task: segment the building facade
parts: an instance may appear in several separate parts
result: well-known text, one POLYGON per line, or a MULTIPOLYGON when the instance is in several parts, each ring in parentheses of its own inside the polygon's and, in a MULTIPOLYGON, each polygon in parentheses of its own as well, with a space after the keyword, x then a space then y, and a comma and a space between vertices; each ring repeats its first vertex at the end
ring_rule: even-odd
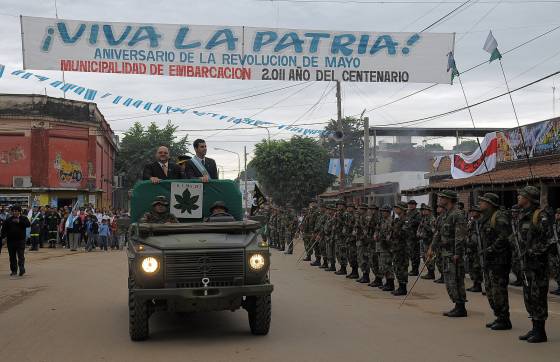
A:
POLYGON ((114 187, 114 165, 118 144, 118 140, 96 105, 97 104, 38 95, 0 94, 0 204, 49 205, 57 207, 90 203, 99 208, 112 206, 114 187))

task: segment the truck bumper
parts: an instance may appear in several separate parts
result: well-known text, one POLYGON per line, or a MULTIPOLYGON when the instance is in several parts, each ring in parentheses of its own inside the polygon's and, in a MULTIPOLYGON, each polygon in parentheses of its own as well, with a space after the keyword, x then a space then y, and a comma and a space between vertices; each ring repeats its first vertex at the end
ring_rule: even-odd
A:
POLYGON ((222 287, 194 288, 174 288, 152 289, 133 289, 135 297, 141 300, 164 301, 195 301, 202 302, 206 300, 226 299, 227 300, 239 298, 246 296, 262 296, 271 294, 273 290, 273 284, 262 284, 260 285, 253 285, 222 287))

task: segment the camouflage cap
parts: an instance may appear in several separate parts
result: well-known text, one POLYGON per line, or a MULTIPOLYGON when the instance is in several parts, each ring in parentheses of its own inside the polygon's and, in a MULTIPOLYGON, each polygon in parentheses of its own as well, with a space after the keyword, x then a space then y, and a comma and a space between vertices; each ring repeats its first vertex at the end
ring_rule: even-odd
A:
POLYGON ((167 206, 169 205, 168 199, 164 196, 160 195, 159 197, 158 195, 152 203, 152 206, 154 206, 157 204, 161 204, 167 206))
POLYGON ((407 203, 406 203, 402 201, 399 202, 393 207, 398 208, 399 208, 403 210, 406 210, 407 208, 407 203))
POLYGON ((391 206, 387 204, 384 205, 379 209, 383 212, 391 212, 391 206))
POLYGON ((519 190, 518 189, 518 194, 526 198, 531 202, 535 204, 539 204, 540 202, 540 189, 534 186, 525 186, 525 187, 519 190))
POLYGON ((428 205, 424 203, 422 203, 420 208, 421 210, 425 210, 432 211, 432 208, 428 205))
POLYGON ((499 207, 499 197, 497 194, 493 193, 485 193, 484 195, 478 198, 480 201, 484 201, 496 207, 499 207))
POLYGON ((217 201, 213 203, 209 209, 210 212, 214 211, 212 210, 219 207, 224 209, 227 213, 228 210, 227 205, 226 207, 225 202, 221 201, 217 201))
POLYGON ((436 194, 440 197, 447 198, 451 200, 457 200, 458 196, 456 191, 452 190, 443 190, 436 194))
POLYGON ((379 210, 379 207, 375 204, 368 206, 368 209, 377 210, 379 210))
POLYGON ((406 203, 410 205, 412 205, 410 204, 417 205, 417 202, 413 199, 410 200, 406 203))

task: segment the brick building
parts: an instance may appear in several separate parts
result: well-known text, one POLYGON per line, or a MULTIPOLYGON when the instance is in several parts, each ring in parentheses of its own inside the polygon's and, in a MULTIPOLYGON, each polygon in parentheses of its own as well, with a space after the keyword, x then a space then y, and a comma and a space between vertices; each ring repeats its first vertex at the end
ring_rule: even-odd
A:
POLYGON ((80 204, 91 203, 99 208, 112 206, 114 165, 118 141, 112 130, 95 104, 91 103, 38 95, 0 94, 0 204, 9 204, 18 203, 30 205, 34 204, 43 205, 48 204, 58 207, 74 204, 78 200, 80 204))

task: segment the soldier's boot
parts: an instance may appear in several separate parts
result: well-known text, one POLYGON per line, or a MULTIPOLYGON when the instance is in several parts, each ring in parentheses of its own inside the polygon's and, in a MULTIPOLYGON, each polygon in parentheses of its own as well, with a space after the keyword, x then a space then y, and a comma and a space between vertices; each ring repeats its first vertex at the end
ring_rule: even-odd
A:
POLYGON ((347 269, 346 265, 342 265, 344 266, 341 266, 339 270, 334 273, 336 275, 345 275, 345 277, 347 273, 347 269))
POLYGON ((447 316, 452 318, 463 317, 467 317, 467 311, 464 303, 456 303, 456 307, 455 310, 448 313, 447 316))
POLYGON ((311 261, 311 255, 309 254, 307 255, 306 256, 306 257, 301 260, 303 261, 311 261))
POLYGON ((336 263, 334 259, 333 258, 330 262, 330 267, 329 267, 324 271, 332 272, 336 271, 336 263))
POLYGON ((356 281, 356 282, 365 284, 370 282, 369 272, 365 272, 361 275, 363 276, 357 280, 356 281))
POLYGON ((418 276, 419 274, 418 268, 414 268, 407 274, 410 276, 418 276))
POLYGON ((475 281, 472 287, 467 289, 467 291, 480 293, 482 290, 481 283, 476 281, 475 281))
POLYGON ((372 282, 367 286, 374 287, 379 287, 383 286, 382 279, 381 277, 376 276, 373 282, 372 282))
POLYGON ((434 283, 442 284, 444 283, 444 279, 442 275, 441 277, 435 280, 434 279, 434 283))
POLYGON ((385 284, 382 289, 382 291, 387 291, 391 292, 394 291, 395 286, 394 285, 394 279, 387 279, 385 284))
POLYGON ((328 260, 325 258, 323 258, 323 262, 321 266, 319 267, 322 269, 328 269, 329 267, 328 260))
POLYGON ((359 275, 357 267, 352 266, 352 268, 351 273, 346 276, 347 278, 352 279, 358 279, 359 277, 359 275))
POLYGON ((545 329, 545 321, 543 320, 536 320, 534 321, 535 327, 534 332, 527 340, 528 343, 538 343, 547 342, 547 337, 545 329))
POLYGON ((510 319, 508 318, 498 318, 495 322, 490 328, 493 330, 510 330, 512 329, 512 325, 510 319))
POLYGON ((556 290, 550 291, 550 294, 555 295, 560 295, 560 285, 556 290))
POLYGON ((430 280, 434 280, 435 278, 435 274, 433 270, 429 270, 427 274, 422 276, 421 275, 421 279, 430 280))
POLYGON ((318 257, 315 261, 310 264, 312 266, 321 266, 321 257, 318 257))
POLYGON ((535 330, 535 322, 536 321, 532 320, 532 329, 530 330, 525 334, 518 337, 520 341, 521 340, 527 340, 534 334, 535 330))
POLYGON ((457 304, 455 304, 454 308, 451 310, 447 312, 445 312, 444 311, 443 316, 449 316, 450 313, 454 313, 455 312, 457 308, 457 304))
POLYGON ((494 319, 496 320, 486 323, 486 328, 492 328, 492 326, 498 322, 498 319, 494 319))
POLYGON ((407 287, 406 283, 399 283, 399 288, 391 292, 392 295, 397 296, 402 296, 407 295, 407 287))

